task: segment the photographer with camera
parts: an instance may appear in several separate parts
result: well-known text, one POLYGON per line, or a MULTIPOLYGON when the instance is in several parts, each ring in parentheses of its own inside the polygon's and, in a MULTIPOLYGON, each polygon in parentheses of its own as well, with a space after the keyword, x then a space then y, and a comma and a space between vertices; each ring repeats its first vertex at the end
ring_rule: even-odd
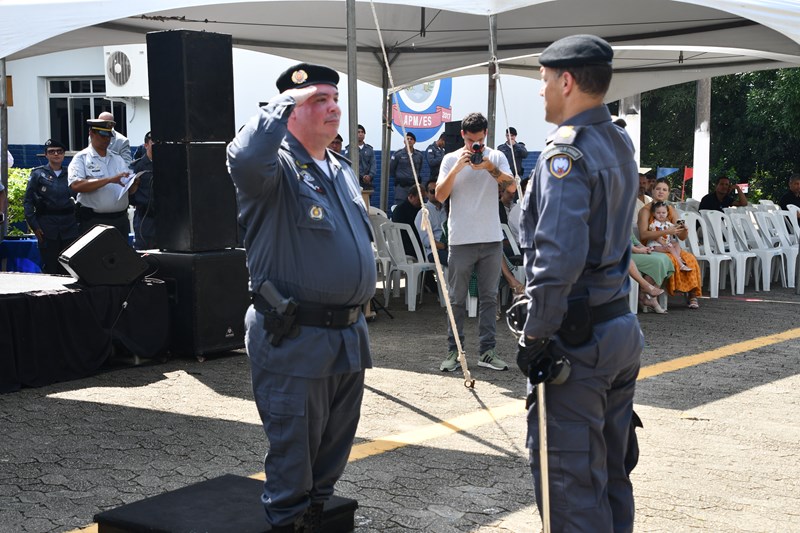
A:
POLYGON ((540 156, 521 206, 520 245, 525 256, 527 309, 518 352, 518 365, 529 380, 529 392, 537 388, 536 406, 529 403, 527 440, 538 505, 546 530, 559 531, 629 532, 633 530, 634 508, 632 488, 625 464, 632 430, 634 392, 644 340, 636 317, 629 310, 630 227, 639 183, 633 145, 625 130, 614 125, 603 99, 611 81, 613 50, 607 42, 595 36, 579 35, 558 40, 543 51, 539 59, 546 121, 558 126, 540 156), (546 394, 546 412, 536 416, 546 394), (540 441, 540 422, 547 420, 546 428, 540 441))
MULTIPOLYGON (((481 113, 470 113, 462 120, 461 131, 465 146, 444 156, 435 190, 436 200, 443 203, 450 198, 450 208, 448 223, 449 238, 448 281, 450 300, 459 337, 462 344, 464 339, 463 329, 470 278, 474 270, 477 274, 479 309, 479 366, 496 370, 505 370, 509 367, 496 353, 495 344, 497 295, 501 269, 503 236, 497 207, 498 185, 507 186, 512 192, 516 189, 507 160, 502 153, 484 146, 489 122, 481 113)), ((448 355, 439 368, 443 371, 454 371, 459 367, 458 354, 453 330, 448 321, 448 355)))

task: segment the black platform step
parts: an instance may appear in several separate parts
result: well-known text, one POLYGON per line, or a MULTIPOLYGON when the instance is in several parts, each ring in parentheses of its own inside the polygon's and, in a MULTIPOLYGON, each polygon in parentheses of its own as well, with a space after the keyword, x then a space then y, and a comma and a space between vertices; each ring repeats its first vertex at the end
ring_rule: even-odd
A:
MULTIPOLYGON (((234 475, 225 475, 100 513, 94 517, 99 533, 264 533, 270 530, 260 498, 263 488, 263 481, 234 475)), ((354 530, 354 513, 358 506, 355 500, 334 496, 325 503, 323 515, 323 533, 347 533, 354 530)))

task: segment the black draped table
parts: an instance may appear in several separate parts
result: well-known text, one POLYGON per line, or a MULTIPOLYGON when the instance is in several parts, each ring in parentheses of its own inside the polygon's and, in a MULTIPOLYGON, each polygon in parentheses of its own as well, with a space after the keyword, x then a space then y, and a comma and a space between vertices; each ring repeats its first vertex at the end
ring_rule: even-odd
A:
POLYGON ((169 331, 169 304, 166 284, 159 280, 144 279, 131 286, 106 286, 82 287, 69 277, 38 274, 0 273, 0 393, 14 391, 24 386, 34 387, 88 376, 97 372, 111 355, 113 343, 118 343, 137 356, 154 357, 166 349, 169 331))

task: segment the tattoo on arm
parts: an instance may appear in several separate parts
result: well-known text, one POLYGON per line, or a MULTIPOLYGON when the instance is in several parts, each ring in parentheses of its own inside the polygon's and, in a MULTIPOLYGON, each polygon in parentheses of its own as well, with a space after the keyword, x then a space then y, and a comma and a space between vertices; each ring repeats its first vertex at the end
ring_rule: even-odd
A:
POLYGON ((493 170, 489 171, 490 174, 493 178, 498 179, 501 175, 501 173, 498 167, 495 166, 493 170))

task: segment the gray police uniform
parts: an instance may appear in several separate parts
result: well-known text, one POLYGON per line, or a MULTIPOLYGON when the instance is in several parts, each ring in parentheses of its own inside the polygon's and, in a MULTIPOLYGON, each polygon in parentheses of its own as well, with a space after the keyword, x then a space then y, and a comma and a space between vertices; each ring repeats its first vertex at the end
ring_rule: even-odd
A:
MULTIPOLYGON (((237 190, 241 221, 244 225, 251 290, 256 291, 268 279, 286 297, 293 297, 303 307, 327 306, 334 307, 359 306, 367 303, 375 291, 376 273, 367 214, 354 173, 344 161, 328 150, 327 162, 334 177, 326 176, 299 142, 287 130, 287 122, 295 103, 290 95, 278 95, 243 127, 228 149, 228 166, 237 190)), ((266 483, 262 498, 270 524, 287 524, 310 505, 328 499, 347 462, 360 414, 365 369, 372 366, 366 321, 359 311, 353 324, 338 328, 301 326, 297 338, 284 338, 278 347, 271 344, 264 328, 264 308, 251 305, 246 314, 246 344, 251 367, 254 395, 270 445, 265 461, 266 483)))
MULTIPOLYGON (((410 189, 414 186, 414 176, 407 149, 404 147, 392 153, 390 164, 390 173, 394 178, 394 205, 399 204, 406 200, 410 189)), ((416 169, 417 176, 421 179, 421 174, 423 155, 419 150, 413 149, 413 162, 416 169)))
MULTIPOLYGON (((546 386, 552 531, 632 531, 634 506, 631 483, 625 469, 635 384, 639 369, 643 338, 637 319, 625 308, 629 290, 630 228, 638 182, 633 145, 624 130, 613 125, 606 106, 586 110, 567 120, 548 140, 547 149, 541 154, 523 202, 520 229, 520 245, 524 250, 528 295, 532 298, 524 333, 530 337, 554 339, 550 345, 556 356, 563 355, 571 362, 571 374, 564 384, 546 386), (570 335, 558 333, 568 309, 583 299, 587 297, 594 316, 593 333, 585 343, 572 347, 570 335), (623 309, 608 319, 608 308, 623 309)), ((539 508, 541 504, 539 457, 539 429, 535 405, 528 412, 528 440, 539 508)))
MULTIPOLYGON (((359 172, 358 179, 361 186, 373 188, 377 171, 376 160, 373 147, 370 145, 365 143, 364 145, 359 147, 359 172), (368 183, 364 183, 362 179, 364 175, 369 175, 372 179, 372 181, 368 183)), ((344 150, 343 154, 347 159, 352 159, 350 155, 351 146, 349 144, 344 150)))
POLYGON ((45 237, 39 244, 43 265, 43 272, 50 274, 68 274, 58 262, 58 255, 81 234, 75 216, 75 203, 73 199, 74 194, 69 187, 67 167, 63 167, 58 175, 48 165, 34 168, 31 172, 23 201, 25 217, 29 226, 35 231, 41 229, 45 237))
POLYGON ((440 167, 445 154, 445 149, 438 146, 436 142, 429 144, 426 150, 426 159, 430 169, 430 176, 429 181, 437 182, 439 175, 440 167))

